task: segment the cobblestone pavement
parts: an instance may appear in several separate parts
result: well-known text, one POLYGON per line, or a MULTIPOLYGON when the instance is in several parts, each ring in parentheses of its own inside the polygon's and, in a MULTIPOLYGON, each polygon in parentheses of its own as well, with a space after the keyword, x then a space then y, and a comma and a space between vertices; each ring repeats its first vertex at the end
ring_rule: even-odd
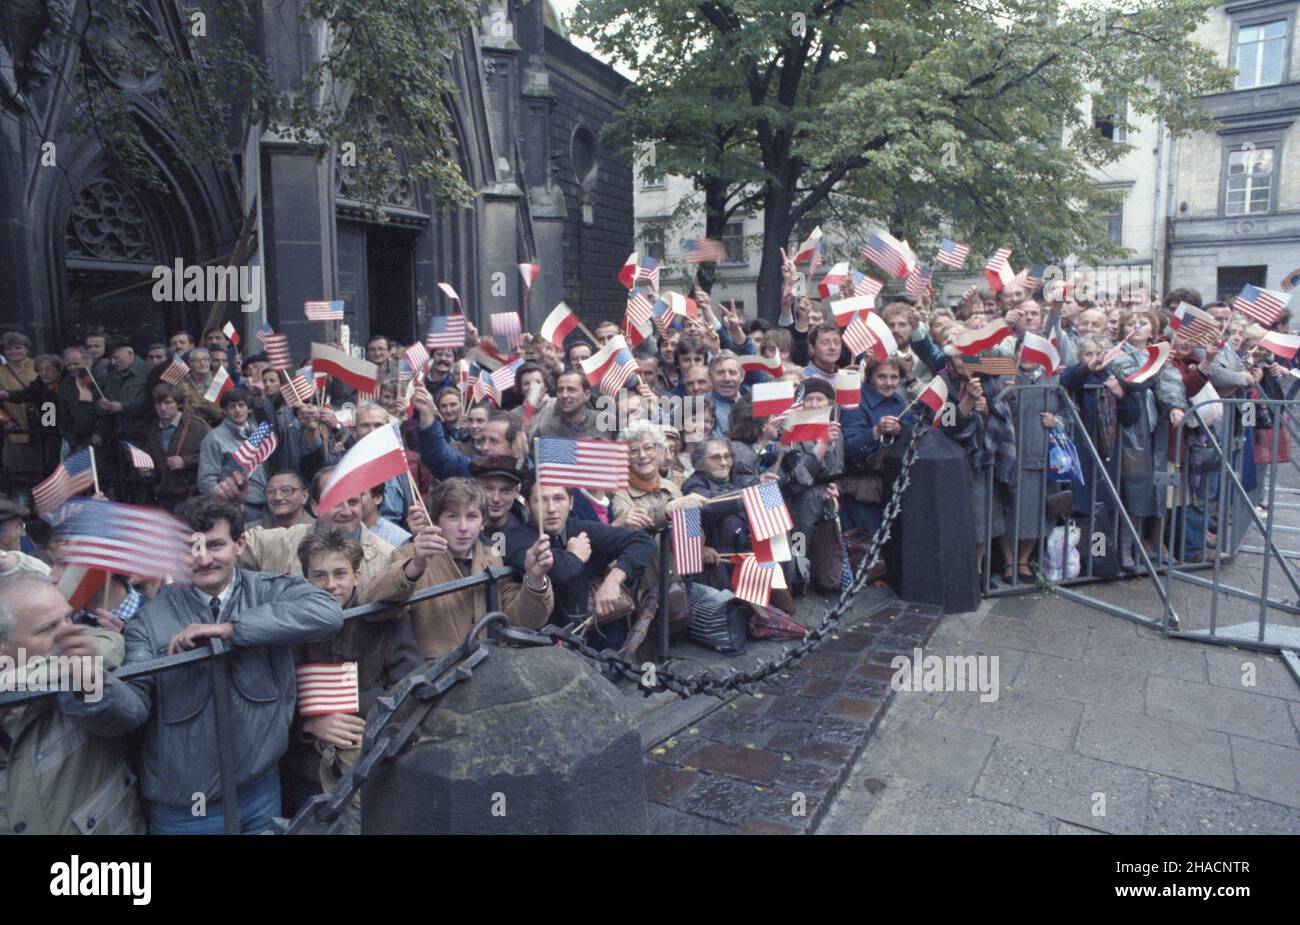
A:
POLYGON ((760 687, 753 696, 743 694, 725 704, 710 703, 711 713, 696 716, 667 740, 648 742, 647 771, 651 831, 657 834, 805 833, 811 830, 881 716, 891 694, 889 661, 927 642, 941 615, 937 609, 899 603, 884 592, 873 592, 873 609, 845 628, 797 666, 760 687))

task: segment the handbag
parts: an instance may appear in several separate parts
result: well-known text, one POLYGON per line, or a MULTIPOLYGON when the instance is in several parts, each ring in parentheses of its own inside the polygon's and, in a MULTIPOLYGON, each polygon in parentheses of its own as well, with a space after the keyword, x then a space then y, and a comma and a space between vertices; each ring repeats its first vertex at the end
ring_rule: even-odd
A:
POLYGON ((845 548, 837 516, 823 504, 823 513, 814 526, 810 551, 811 584, 814 590, 822 594, 837 593, 841 588, 845 548))
POLYGON ((849 496, 860 502, 870 504, 878 504, 883 502, 884 487, 883 482, 883 477, 879 475, 845 475, 841 481, 841 490, 849 496))

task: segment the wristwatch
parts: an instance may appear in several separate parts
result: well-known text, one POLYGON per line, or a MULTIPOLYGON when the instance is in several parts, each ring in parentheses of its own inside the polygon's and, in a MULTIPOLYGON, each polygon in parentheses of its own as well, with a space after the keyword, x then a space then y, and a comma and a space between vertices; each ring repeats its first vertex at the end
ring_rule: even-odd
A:
POLYGON ((549 576, 543 576, 542 584, 540 588, 534 587, 531 583, 530 579, 526 576, 523 583, 527 590, 535 594, 544 594, 549 590, 550 586, 549 576))

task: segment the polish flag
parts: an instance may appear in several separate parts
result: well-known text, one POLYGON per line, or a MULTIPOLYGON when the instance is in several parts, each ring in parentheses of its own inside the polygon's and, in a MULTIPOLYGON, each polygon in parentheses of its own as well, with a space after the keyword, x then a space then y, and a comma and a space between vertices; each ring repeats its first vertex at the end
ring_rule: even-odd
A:
POLYGON ((753 537, 752 546, 755 558, 759 562, 787 562, 793 559, 788 539, 788 532, 781 532, 763 541, 753 537))
POLYGON ((526 298, 533 283, 539 274, 541 269, 540 264, 534 263, 520 263, 518 267, 522 280, 523 290, 526 298))
POLYGON ((614 335, 598 353, 580 362, 581 367, 589 382, 594 387, 600 387, 608 374, 622 379, 615 386, 612 380, 602 391, 606 394, 611 394, 626 383, 635 373, 635 363, 631 362, 631 355, 625 340, 621 335, 614 335))
POLYGON ((223 333, 231 344, 237 348, 240 343, 240 337, 233 323, 228 321, 223 328, 223 333))
POLYGON ((392 426, 384 426, 376 429, 359 440, 342 458, 323 487, 318 509, 323 513, 330 511, 339 504, 408 471, 403 444, 396 428, 392 426))
POLYGON ((830 268, 818 285, 818 292, 822 299, 830 299, 832 292, 838 292, 839 288, 848 280, 849 263, 845 261, 836 264, 830 268))
POLYGON ((860 405, 862 377, 861 371, 855 368, 837 370, 835 379, 836 403, 842 407, 855 407, 860 405))
POLYGON ((887 324, 879 314, 871 312, 855 317, 843 333, 843 339, 853 357, 865 353, 870 353, 878 359, 883 359, 893 354, 898 348, 892 333, 887 324))
POLYGON ((928 407, 937 414, 948 400, 949 392, 946 380, 943 376, 935 376, 927 387, 918 397, 918 401, 928 407))
POLYGON ((956 342, 958 349, 962 356, 974 356, 986 350, 991 349, 1008 337, 1014 336, 1012 330, 1000 319, 996 319, 977 330, 966 332, 959 336, 956 342))
POLYGON ((1012 248, 1008 247, 1002 247, 990 258, 983 271, 985 277, 990 287, 996 294, 1014 282, 1014 275, 1011 270, 1008 261, 1012 248))
POLYGON ((803 409, 789 413, 784 422, 785 431, 779 441, 786 445, 805 441, 828 440, 831 408, 826 407, 817 409, 803 409))
POLYGON ((57 585, 57 589, 65 598, 74 611, 84 610, 103 589, 109 575, 106 570, 76 565, 67 565, 57 585))
POLYGON ((563 350, 565 338, 578 326, 580 319, 564 302, 560 302, 548 316, 541 326, 540 336, 558 348, 563 350))
POLYGON ((754 384, 751 389, 752 407, 752 416, 756 418, 782 414, 794 404, 794 383, 787 381, 778 381, 754 384))
POLYGON ((1025 332, 1018 361, 1022 364, 1029 362, 1043 367, 1048 375, 1054 375, 1060 365, 1059 355, 1055 346, 1047 339, 1032 332, 1025 332))
POLYGON ((332 376, 354 390, 378 393, 378 368, 375 363, 362 359, 354 358, 348 353, 325 344, 313 343, 311 350, 312 367, 318 377, 322 373, 332 376))
POLYGON ((808 238, 800 244, 793 259, 796 264, 802 263, 811 260, 820 247, 823 234, 820 226, 816 226, 810 234, 808 238))
POLYGON ((1271 331, 1257 341, 1257 345, 1266 349, 1277 355, 1289 360, 1294 358, 1296 354, 1300 349, 1300 336, 1292 335, 1271 331))
POLYGON ((774 375, 779 375, 783 370, 783 363, 778 351, 776 355, 770 357, 754 354, 738 355, 736 359, 743 371, 747 373, 760 370, 769 372, 774 375))
POLYGON ((459 304, 460 302, 459 297, 454 289, 449 283, 443 282, 438 282, 437 287, 451 300, 459 304))
MULTIPOLYGON (((1146 347, 1147 356, 1140 368, 1133 373, 1124 377, 1124 381, 1136 384, 1145 382, 1160 372, 1170 356, 1172 345, 1168 341, 1146 347)), ((1294 338, 1297 344, 1300 344, 1300 338, 1294 338)))
POLYGON ((627 259, 618 274, 617 278, 624 287, 629 290, 633 289, 636 280, 639 263, 639 255, 634 251, 627 259))
POLYGON ((874 311, 875 301, 874 296, 855 296, 846 299, 842 299, 831 302, 831 307, 833 311, 836 324, 840 327, 846 327, 856 317, 864 317, 874 311))
POLYGON ((204 400, 214 404, 218 404, 221 396, 234 388, 234 384, 230 377, 226 367, 222 365, 214 375, 211 383, 204 396, 204 400))

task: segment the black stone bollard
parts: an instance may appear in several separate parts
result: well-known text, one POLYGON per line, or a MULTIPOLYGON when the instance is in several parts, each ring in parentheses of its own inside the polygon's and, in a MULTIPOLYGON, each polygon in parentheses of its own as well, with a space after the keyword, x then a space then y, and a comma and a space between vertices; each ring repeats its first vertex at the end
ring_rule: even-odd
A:
MULTIPOLYGON (((940 430, 932 430, 923 435, 911 474, 911 482, 902 499, 902 507, 883 554, 888 568, 886 579, 904 601, 940 605, 947 614, 977 610, 980 601, 972 495, 975 477, 963 448, 940 430)), ((901 439, 884 461, 885 486, 891 486, 898 475, 906 441, 901 439)))
POLYGON ((590 663, 566 650, 553 647, 515 648, 488 643, 491 652, 467 680, 453 687, 434 708, 428 710, 401 753, 376 768, 362 790, 362 834, 644 834, 648 823, 642 744, 623 696, 590 663))

